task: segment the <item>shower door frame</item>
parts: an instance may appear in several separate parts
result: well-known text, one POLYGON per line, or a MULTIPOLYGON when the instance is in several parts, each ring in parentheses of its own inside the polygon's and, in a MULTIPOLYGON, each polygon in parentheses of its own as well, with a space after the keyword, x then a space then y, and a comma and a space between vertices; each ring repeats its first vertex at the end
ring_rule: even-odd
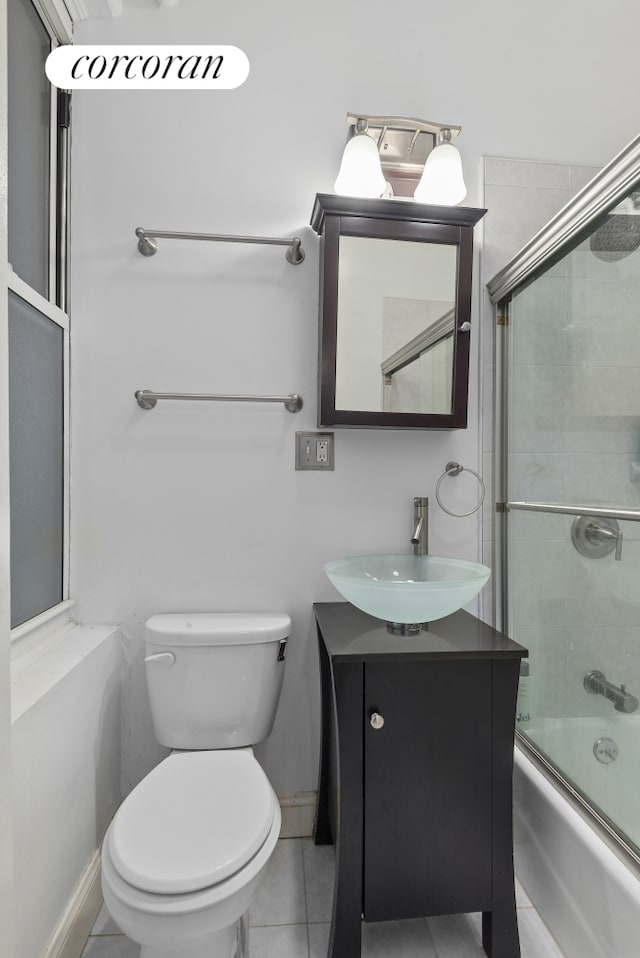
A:
MULTIPOLYGON (((495 403, 494 480, 495 502, 494 541, 496 627, 504 631, 508 628, 508 548, 507 521, 509 511, 531 511, 570 515, 588 515, 640 522, 640 510, 593 507, 589 505, 508 501, 508 448, 509 332, 510 306, 513 296, 532 283, 591 234, 597 220, 609 212, 636 187, 640 186, 640 135, 633 140, 553 217, 486 285, 495 310, 495 403)), ((600 834, 622 854, 637 873, 640 866, 640 855, 637 849, 626 842, 613 821, 592 806, 587 796, 578 790, 555 764, 516 728, 516 743, 567 792, 569 799, 590 817, 600 834)))

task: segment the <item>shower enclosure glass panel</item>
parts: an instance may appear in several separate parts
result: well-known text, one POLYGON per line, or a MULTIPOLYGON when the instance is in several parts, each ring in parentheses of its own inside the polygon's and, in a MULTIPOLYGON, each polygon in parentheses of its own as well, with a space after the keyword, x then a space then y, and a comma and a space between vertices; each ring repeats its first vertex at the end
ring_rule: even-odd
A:
POLYGON ((640 522, 627 520, 622 510, 640 511, 640 314, 640 204, 634 194, 594 225, 591 234, 537 279, 513 295, 509 308, 506 460, 507 474, 507 602, 509 635, 530 649, 530 674, 521 676, 517 727, 530 742, 591 805, 636 855, 640 853, 640 708, 640 522))

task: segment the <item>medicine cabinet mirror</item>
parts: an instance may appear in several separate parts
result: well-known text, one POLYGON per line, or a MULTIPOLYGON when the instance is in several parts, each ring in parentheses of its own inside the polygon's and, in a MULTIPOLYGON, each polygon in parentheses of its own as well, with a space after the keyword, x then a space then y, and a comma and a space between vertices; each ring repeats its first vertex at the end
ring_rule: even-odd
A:
POLYGON ((387 428, 466 428, 470 331, 473 228, 486 211, 472 208, 433 206, 402 200, 380 199, 358 199, 318 193, 310 224, 321 237, 322 252, 320 271, 321 292, 319 354, 318 425, 387 428))

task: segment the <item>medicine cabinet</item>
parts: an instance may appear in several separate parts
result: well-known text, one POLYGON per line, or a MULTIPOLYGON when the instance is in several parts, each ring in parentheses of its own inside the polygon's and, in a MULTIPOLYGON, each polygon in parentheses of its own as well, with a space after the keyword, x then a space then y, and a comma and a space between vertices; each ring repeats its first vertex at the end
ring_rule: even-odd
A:
POLYGON ((318 425, 322 426, 390 428, 465 428, 467 415, 473 246, 473 228, 487 210, 426 205, 410 201, 385 199, 359 199, 326 194, 317 194, 310 225, 321 237, 318 425))

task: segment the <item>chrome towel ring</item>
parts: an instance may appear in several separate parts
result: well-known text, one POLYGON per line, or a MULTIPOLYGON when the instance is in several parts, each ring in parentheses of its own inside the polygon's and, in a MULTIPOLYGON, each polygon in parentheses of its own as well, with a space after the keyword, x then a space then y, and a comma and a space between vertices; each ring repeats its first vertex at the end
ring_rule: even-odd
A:
POLYGON ((445 513, 455 517, 464 517, 469 516, 476 512, 481 506, 484 500, 486 491, 484 482, 480 475, 475 471, 463 466, 456 462, 451 461, 446 464, 444 473, 440 477, 436 485, 435 495, 438 503, 445 513), (452 477, 457 476, 463 471, 467 471, 476 478, 480 486, 481 492, 480 497, 476 505, 469 511, 460 513, 454 512, 447 508, 442 502, 440 496, 440 487, 443 480, 448 476, 452 477))

